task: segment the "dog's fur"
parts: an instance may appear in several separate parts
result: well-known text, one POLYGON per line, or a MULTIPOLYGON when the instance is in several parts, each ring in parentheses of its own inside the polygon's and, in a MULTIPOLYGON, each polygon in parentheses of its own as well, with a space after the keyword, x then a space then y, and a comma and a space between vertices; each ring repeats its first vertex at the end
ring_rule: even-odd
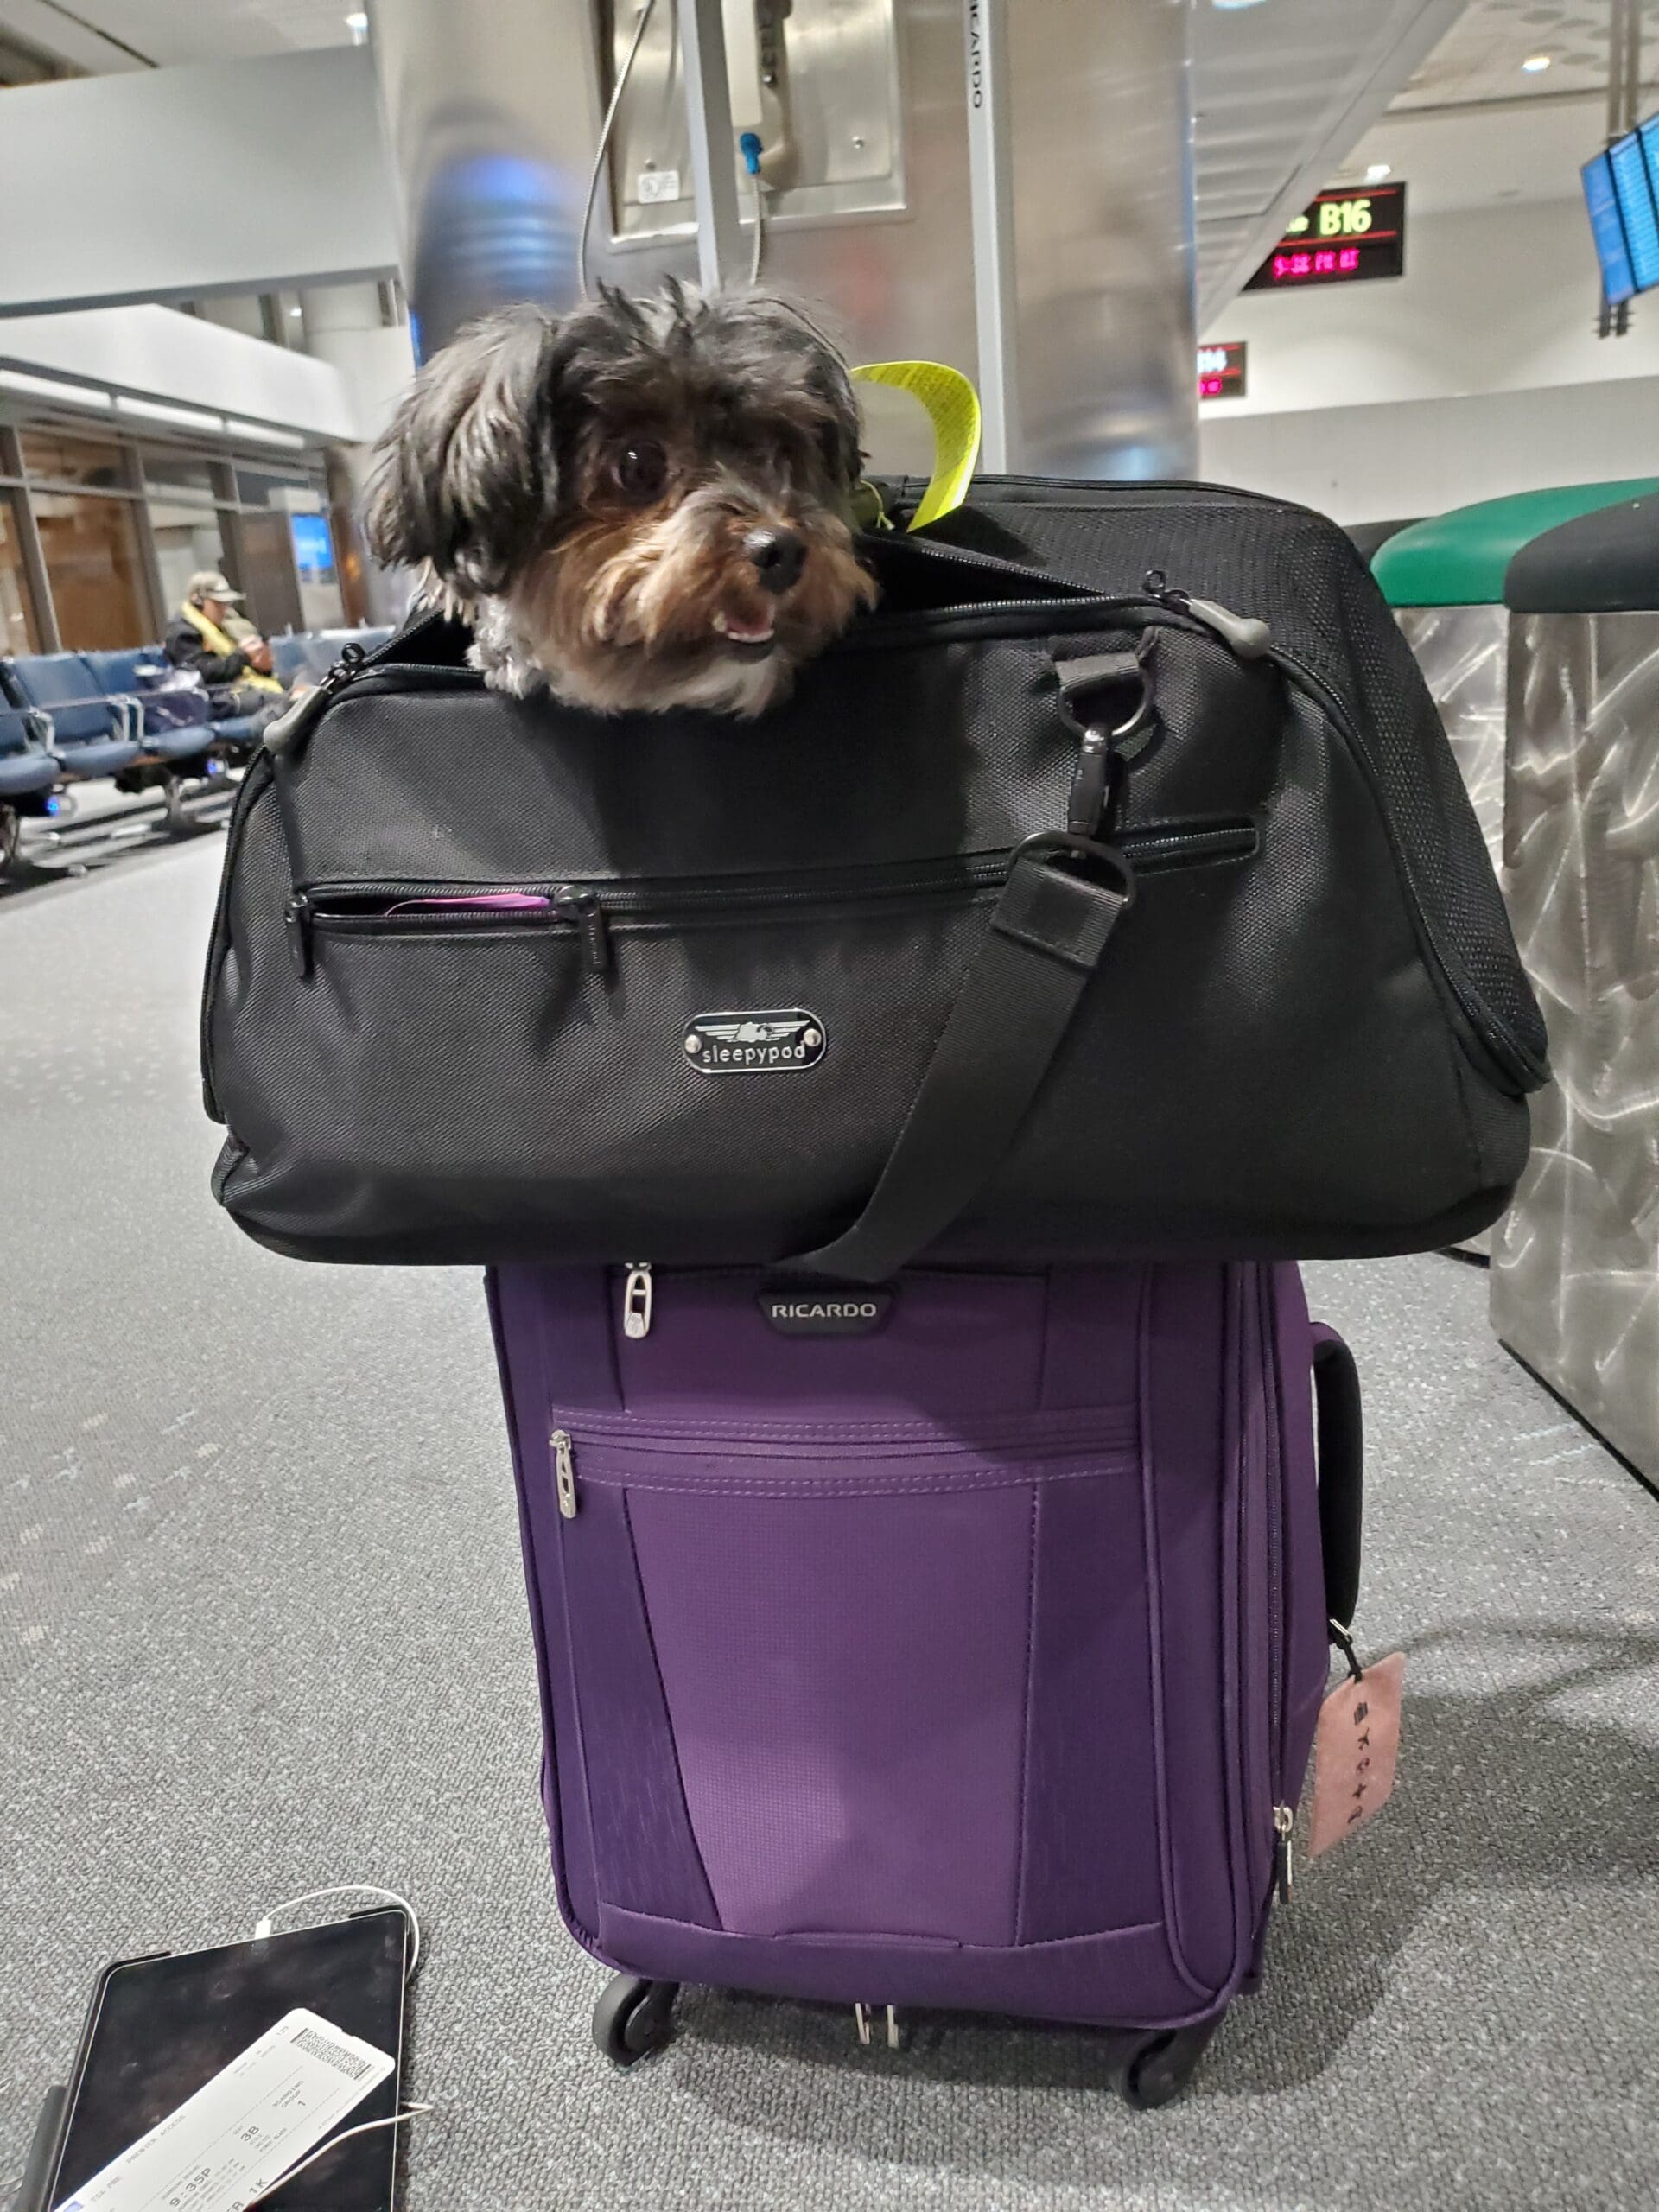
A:
POLYGON ((695 708, 752 716, 785 696, 798 670, 876 594, 855 552, 849 505, 860 473, 858 415, 845 364, 813 322, 784 299, 752 292, 701 297, 671 282, 658 296, 633 302, 613 289, 560 317, 528 307, 497 312, 470 326, 421 371, 384 438, 366 509, 370 544, 383 562, 425 565, 438 596, 474 628, 474 661, 493 686, 519 695, 545 683, 559 698, 601 711, 695 708))

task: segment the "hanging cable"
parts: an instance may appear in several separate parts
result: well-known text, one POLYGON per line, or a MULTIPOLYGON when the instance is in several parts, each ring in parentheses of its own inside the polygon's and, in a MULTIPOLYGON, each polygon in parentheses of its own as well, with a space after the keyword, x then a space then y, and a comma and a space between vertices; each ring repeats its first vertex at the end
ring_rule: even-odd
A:
POLYGON ((759 134, 747 130, 740 137, 739 148, 752 188, 753 205, 753 246, 748 281, 751 289, 758 283, 763 257, 765 218, 764 198, 765 187, 760 167, 763 147, 759 134))
POLYGON ((614 85, 603 120, 588 180, 578 242, 578 281, 580 295, 584 301, 591 296, 588 264, 589 238, 598 193, 619 110, 632 74, 645 32, 654 13, 656 0, 643 0, 633 35, 614 85))

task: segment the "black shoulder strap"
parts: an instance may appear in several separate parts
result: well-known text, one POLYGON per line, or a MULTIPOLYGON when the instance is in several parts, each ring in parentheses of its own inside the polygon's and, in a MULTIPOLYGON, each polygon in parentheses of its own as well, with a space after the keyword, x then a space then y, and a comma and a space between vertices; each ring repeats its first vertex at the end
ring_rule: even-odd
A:
POLYGON ((1117 922, 1134 898, 1133 877, 1121 853, 1077 835, 1054 832, 1031 838, 1018 849, 982 950, 962 987, 892 1152, 864 1211, 831 1243, 780 1263, 777 1274, 856 1283, 883 1282, 919 1254, 963 1211, 1002 1161, 1040 1087, 1117 922))

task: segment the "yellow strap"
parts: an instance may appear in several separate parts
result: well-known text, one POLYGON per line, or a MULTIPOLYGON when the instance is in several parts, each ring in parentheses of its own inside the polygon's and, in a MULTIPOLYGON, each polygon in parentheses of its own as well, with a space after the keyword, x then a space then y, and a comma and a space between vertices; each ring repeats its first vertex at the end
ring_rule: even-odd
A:
POLYGON ((913 531, 959 507, 965 498, 978 456, 982 427, 981 407, 974 385, 962 372, 945 365, 929 361, 899 361, 858 366, 852 371, 853 380, 888 385, 911 393, 925 408, 934 429, 934 468, 923 499, 907 526, 913 531))
MULTIPOLYGON (((191 602, 187 601, 180 610, 197 631, 210 651, 218 655, 226 656, 241 650, 232 639, 191 602)), ((248 668, 237 681, 255 688, 280 693, 283 688, 280 680, 248 668)))

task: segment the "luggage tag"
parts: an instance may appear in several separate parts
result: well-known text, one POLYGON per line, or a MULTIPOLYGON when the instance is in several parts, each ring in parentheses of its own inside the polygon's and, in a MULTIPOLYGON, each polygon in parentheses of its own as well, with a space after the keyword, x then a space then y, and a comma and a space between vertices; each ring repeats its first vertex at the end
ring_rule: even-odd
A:
POLYGON ((1312 1859, 1344 1840, 1380 1811, 1392 1793, 1395 1779, 1400 1736, 1405 1656, 1395 1651, 1361 1670, 1350 1639, 1332 1625, 1333 1638, 1349 1662, 1350 1676, 1325 1698, 1319 1716, 1315 1738, 1312 1815, 1306 1853, 1312 1859))

